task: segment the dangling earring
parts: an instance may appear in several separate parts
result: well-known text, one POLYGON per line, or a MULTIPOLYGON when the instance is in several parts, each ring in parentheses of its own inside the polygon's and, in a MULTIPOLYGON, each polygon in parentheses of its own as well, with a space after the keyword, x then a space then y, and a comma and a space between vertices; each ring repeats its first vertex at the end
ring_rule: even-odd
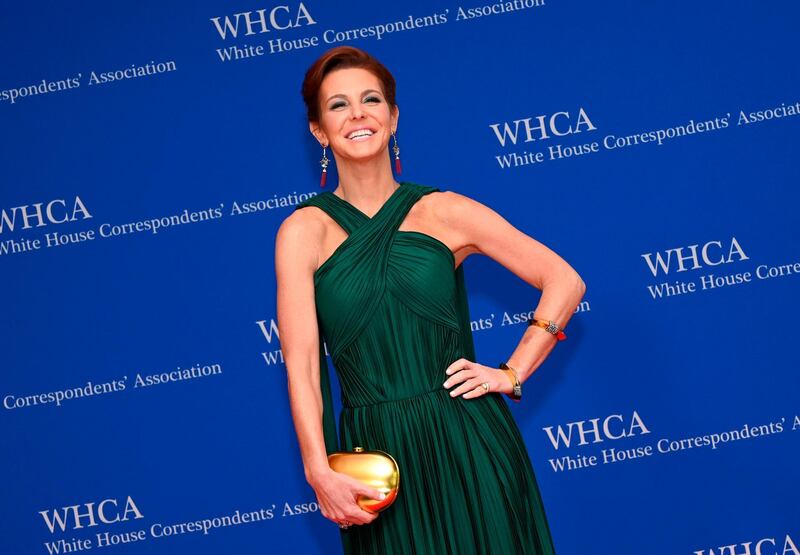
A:
POLYGON ((398 175, 401 174, 401 164, 399 156, 400 150, 397 144, 396 136, 394 131, 392 131, 392 135, 394 139, 394 143, 393 150, 395 157, 395 169, 398 175))
POLYGON ((326 146, 328 145, 323 145, 323 156, 320 162, 322 168, 322 172, 320 182, 320 187, 324 187, 326 183, 327 169, 328 163, 329 165, 329 160, 326 155, 326 146))

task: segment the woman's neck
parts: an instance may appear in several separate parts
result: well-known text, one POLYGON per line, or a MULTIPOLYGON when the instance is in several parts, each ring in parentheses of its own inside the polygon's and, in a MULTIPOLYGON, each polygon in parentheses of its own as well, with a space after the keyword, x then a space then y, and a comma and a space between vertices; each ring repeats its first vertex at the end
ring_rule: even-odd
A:
POLYGON ((334 193, 366 214, 374 214, 399 186, 392 173, 389 157, 385 155, 385 161, 375 164, 342 164, 337 166, 339 181, 334 193))

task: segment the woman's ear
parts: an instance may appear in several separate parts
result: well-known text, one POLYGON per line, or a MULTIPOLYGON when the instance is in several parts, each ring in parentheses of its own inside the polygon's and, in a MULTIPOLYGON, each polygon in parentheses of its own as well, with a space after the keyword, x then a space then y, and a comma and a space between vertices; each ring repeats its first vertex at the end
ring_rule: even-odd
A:
POLYGON ((322 145, 329 145, 327 138, 325 134, 321 129, 318 124, 318 122, 309 122, 309 130, 320 143, 322 145))
POLYGON ((399 116, 399 105, 396 104, 394 107, 393 114, 391 115, 392 127, 395 131, 396 129, 398 124, 399 116))

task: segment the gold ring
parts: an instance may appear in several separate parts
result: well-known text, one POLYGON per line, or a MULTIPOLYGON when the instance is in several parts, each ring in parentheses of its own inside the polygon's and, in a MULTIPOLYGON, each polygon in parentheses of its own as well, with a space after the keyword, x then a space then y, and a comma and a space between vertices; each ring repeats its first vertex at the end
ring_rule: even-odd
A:
POLYGON ((480 385, 483 387, 485 393, 489 391, 489 384, 488 382, 484 382, 480 385))

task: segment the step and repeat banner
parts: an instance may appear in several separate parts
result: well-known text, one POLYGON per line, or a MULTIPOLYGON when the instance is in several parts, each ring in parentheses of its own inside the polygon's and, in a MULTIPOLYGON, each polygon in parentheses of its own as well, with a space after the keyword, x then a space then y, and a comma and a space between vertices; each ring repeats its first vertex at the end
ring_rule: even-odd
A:
MULTIPOLYGON (((580 273, 588 287, 562 341, 526 383, 524 402, 510 405, 531 455, 558 555, 783 555, 800 553, 800 374, 797 363, 800 256, 799 182, 800 82, 796 3, 520 0, 494 3, 423 2, 209 1, 193 2, 10 2, 0 19, 0 184, 0 270, 3 298, 0 358, 2 457, 0 552, 11 554, 101 553, 296 554, 341 553, 339 528, 323 517, 304 474, 291 415, 275 310, 274 237, 278 227, 300 201, 337 185, 335 162, 325 189, 319 187, 321 148, 309 133, 299 87, 307 67, 328 48, 344 44, 362 47, 386 64, 397 78, 402 179, 458 192, 492 207, 521 230, 555 250, 580 273)), ((489 258, 475 255, 464 262, 478 362, 494 367, 515 349, 541 293, 489 258)), ((340 388, 331 368, 337 414, 340 388)))

